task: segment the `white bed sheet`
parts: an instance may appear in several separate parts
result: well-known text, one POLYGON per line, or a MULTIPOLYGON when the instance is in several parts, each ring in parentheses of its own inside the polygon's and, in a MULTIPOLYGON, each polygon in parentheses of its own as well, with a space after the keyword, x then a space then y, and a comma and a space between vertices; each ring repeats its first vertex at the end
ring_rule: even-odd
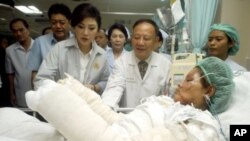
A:
POLYGON ((21 140, 7 137, 1 136, 0 137, 0 141, 24 141, 26 140, 21 140))
POLYGON ((245 72, 239 76, 236 76, 234 79, 235 84, 235 88, 232 95, 232 100, 230 106, 228 110, 220 114, 219 113, 219 118, 226 136, 229 137, 230 131, 230 125, 237 124, 242 124, 246 125, 247 123, 249 126, 250 122, 250 78, 250 72, 245 72))
POLYGON ((53 127, 50 124, 43 122, 40 121, 36 118, 27 114, 20 110, 15 108, 0 108, 0 141, 63 141, 65 140, 63 136, 53 127))

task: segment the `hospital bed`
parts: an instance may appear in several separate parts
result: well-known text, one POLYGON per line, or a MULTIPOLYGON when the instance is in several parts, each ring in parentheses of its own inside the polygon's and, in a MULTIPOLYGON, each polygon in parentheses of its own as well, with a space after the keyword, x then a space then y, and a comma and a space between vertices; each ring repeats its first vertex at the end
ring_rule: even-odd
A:
POLYGON ((65 141, 65 138, 53 127, 48 123, 44 122, 42 122, 35 117, 36 116, 35 112, 28 109, 20 109, 8 107, 4 107, 6 108, 0 108, 0 141, 65 141), (33 114, 27 114, 26 112, 31 113, 35 113, 33 114))
MULTIPOLYGON (((42 122, 33 116, 27 114, 23 111, 19 109, 11 108, 0 108, 0 140, 3 141, 66 141, 66 139, 53 127, 48 123, 42 122)), ((237 76, 235 76, 234 81, 236 85, 232 96, 232 100, 230 106, 228 110, 218 115, 218 118, 227 137, 229 137, 229 125, 234 124, 250 124, 250 108, 249 110, 250 102, 250 89, 249 84, 250 76, 250 72, 244 72, 237 76)), ((125 108, 121 108, 119 112, 128 112, 132 109, 125 108)))

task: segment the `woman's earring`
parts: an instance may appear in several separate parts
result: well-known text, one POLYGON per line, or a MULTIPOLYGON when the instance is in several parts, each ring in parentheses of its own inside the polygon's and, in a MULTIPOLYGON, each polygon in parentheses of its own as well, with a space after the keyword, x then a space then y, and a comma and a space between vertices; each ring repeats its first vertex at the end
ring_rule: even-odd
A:
POLYGON ((210 97, 206 94, 205 93, 204 97, 207 104, 210 105, 211 101, 210 103, 210 97))

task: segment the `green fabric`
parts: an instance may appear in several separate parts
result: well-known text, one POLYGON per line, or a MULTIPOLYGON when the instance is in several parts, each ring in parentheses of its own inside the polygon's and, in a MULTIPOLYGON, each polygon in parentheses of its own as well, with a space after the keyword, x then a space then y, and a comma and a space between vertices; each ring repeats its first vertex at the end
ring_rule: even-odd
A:
POLYGON ((190 0, 192 1, 187 0, 185 1, 186 3, 184 4, 189 4, 185 7, 187 7, 186 11, 187 11, 186 15, 187 19, 187 26, 186 24, 187 29, 190 33, 191 40, 191 44, 194 50, 192 51, 195 53, 201 53, 203 47, 206 45, 208 33, 209 33, 209 28, 213 22, 216 14, 219 1, 220 0, 190 0))
POLYGON ((230 101, 231 95, 234 88, 233 75, 231 70, 227 64, 223 61, 220 59, 216 57, 208 57, 198 62, 196 66, 201 69, 204 74, 206 79, 209 83, 209 84, 214 85, 216 89, 215 94, 214 96, 210 97, 211 103, 210 107, 209 105, 209 110, 212 114, 216 114, 220 113, 224 111, 228 108, 230 101))
POLYGON ((131 44, 130 43, 126 43, 124 47, 125 50, 128 51, 132 51, 133 49, 131 44))
POLYGON ((209 33, 213 31, 214 30, 218 30, 222 31, 230 38, 231 38, 232 41, 234 41, 234 45, 233 47, 229 49, 228 54, 234 56, 232 55, 236 55, 236 54, 239 50, 240 45, 239 40, 239 36, 237 30, 232 26, 228 24, 215 24, 210 27, 210 31, 209 33))

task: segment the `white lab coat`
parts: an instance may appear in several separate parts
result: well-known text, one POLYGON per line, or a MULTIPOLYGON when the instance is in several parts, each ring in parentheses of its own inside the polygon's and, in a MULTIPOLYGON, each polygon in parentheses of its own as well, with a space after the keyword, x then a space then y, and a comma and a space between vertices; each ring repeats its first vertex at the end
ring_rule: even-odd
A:
POLYGON ((116 62, 112 72, 108 80, 107 85, 103 94, 102 93, 102 98, 105 103, 113 108, 117 108, 118 104, 122 107, 126 107, 133 108, 140 104, 140 99, 154 95, 158 95, 166 93, 166 88, 168 80, 169 70, 170 72, 171 65, 170 61, 163 56, 154 52, 153 51, 151 55, 146 73, 142 80, 137 64, 138 60, 135 55, 133 51, 129 52, 125 52, 120 58, 118 58, 116 62))

